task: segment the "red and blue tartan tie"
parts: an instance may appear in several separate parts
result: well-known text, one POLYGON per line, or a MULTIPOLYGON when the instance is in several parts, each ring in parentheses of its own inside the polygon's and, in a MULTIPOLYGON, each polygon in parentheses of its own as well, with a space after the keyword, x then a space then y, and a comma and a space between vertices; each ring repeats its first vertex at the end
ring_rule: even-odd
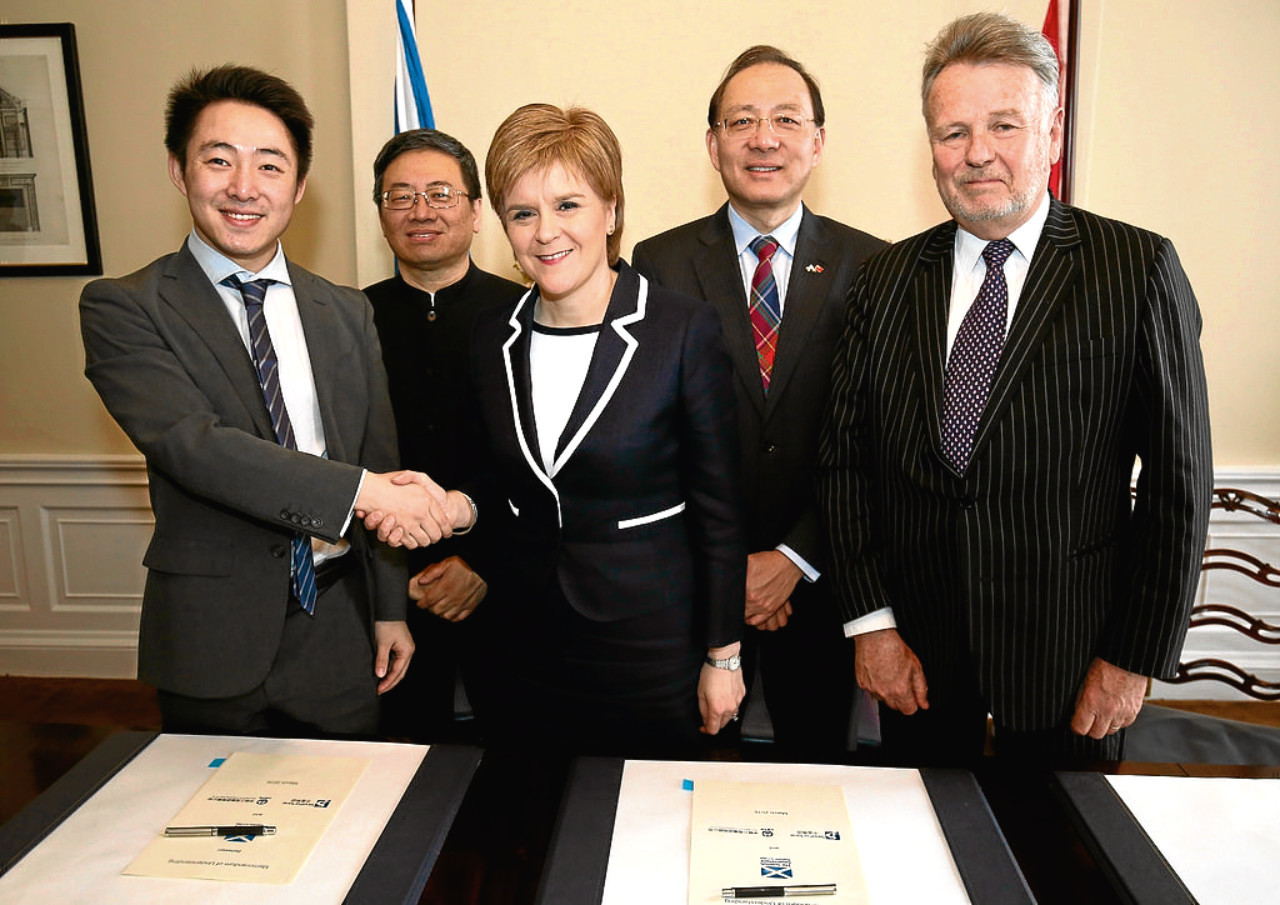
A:
POLYGON ((780 245, 770 236, 758 236, 749 244, 759 261, 752 278, 749 311, 764 392, 768 393, 775 356, 781 313, 777 287, 770 262, 780 245))

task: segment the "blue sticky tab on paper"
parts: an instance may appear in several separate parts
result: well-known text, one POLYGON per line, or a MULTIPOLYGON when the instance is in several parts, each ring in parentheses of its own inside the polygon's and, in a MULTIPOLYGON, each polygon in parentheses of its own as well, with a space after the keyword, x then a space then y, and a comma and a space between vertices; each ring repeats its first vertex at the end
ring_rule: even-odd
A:
POLYGON ((689 779, 684 779, 682 782, 682 791, 692 791, 694 787, 693 781, 689 779))
POLYGON ((225 762, 226 758, 222 757, 219 757, 214 759, 207 765, 211 768, 216 768, 221 766, 225 762))

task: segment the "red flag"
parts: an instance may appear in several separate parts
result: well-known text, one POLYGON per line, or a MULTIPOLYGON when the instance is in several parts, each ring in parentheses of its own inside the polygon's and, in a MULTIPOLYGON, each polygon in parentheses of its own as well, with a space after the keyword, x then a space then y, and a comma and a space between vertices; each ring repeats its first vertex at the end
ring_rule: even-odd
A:
POLYGON ((1067 119, 1065 112, 1069 99, 1066 89, 1068 84, 1067 63, 1067 51, 1069 24, 1065 17, 1065 8, 1060 9, 1059 0, 1049 0, 1046 16, 1042 32, 1052 46, 1059 61, 1060 69, 1058 86, 1060 103, 1064 109, 1064 129, 1063 154, 1051 169, 1048 187, 1055 198, 1065 200, 1062 192, 1063 186, 1063 171, 1066 153, 1066 144, 1067 140, 1065 123, 1067 119))

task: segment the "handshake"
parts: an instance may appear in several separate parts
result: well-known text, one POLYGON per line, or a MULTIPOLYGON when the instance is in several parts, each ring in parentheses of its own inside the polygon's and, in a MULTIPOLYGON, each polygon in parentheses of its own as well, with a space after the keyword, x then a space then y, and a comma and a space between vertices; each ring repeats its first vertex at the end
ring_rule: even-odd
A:
POLYGON ((475 510, 467 496, 456 490, 446 491, 425 474, 411 470, 381 474, 367 471, 353 510, 368 530, 376 531, 380 541, 410 549, 427 546, 451 535, 456 531, 465 533, 475 522, 475 510))

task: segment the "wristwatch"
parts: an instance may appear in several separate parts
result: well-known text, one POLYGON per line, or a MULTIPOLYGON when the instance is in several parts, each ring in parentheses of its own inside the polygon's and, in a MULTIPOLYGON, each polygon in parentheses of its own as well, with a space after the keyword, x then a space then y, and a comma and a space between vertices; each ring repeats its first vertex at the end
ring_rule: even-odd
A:
POLYGON ((741 659, 739 655, 734 655, 724 659, 717 659, 707 654, 705 661, 706 664, 716 668, 732 671, 738 671, 741 667, 741 659))

